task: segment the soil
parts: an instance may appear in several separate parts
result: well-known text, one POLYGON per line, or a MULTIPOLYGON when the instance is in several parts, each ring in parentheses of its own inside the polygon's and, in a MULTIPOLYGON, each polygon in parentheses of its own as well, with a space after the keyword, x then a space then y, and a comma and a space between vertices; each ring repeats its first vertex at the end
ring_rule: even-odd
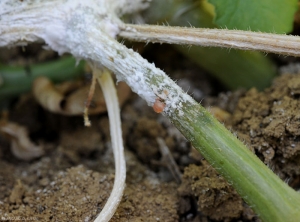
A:
MULTIPOLYGON (((51 113, 40 106, 30 92, 13 101, 8 111, 8 120, 26 127, 31 140, 42 147, 44 151, 43 155, 30 161, 21 160, 12 154, 9 139, 0 135, 0 220, 69 221, 92 221, 103 207, 112 189, 114 177, 114 163, 109 132, 109 121, 106 114, 91 116, 92 127, 84 127, 82 116, 69 117, 51 113)), ((258 221, 257 217, 234 190, 203 158, 166 118, 154 112, 142 99, 132 93, 122 108, 121 114, 127 169, 126 189, 120 205, 111 221, 188 221, 192 222, 203 221, 258 221), (175 171, 171 162, 161 152, 157 139, 161 137, 171 153, 168 157, 175 160, 175 171)), ((230 118, 226 118, 225 124, 237 133, 240 139, 281 177, 295 189, 299 189, 300 176, 299 157, 300 144, 299 140, 300 116, 297 112, 299 107, 300 85, 300 75, 282 75, 275 81, 273 86, 263 92, 252 89, 247 92, 241 91, 220 94, 218 98, 212 97, 202 102, 208 106, 217 106, 231 114, 230 118)), ((170 47, 152 45, 143 52, 144 56, 172 75, 185 90, 189 90, 198 101, 220 92, 214 80, 210 79, 205 72, 181 56, 170 47)), ((14 49, 12 54, 15 56, 19 53, 14 49)), ((43 58, 48 58, 48 54, 42 53, 43 58)))
POLYGON ((243 140, 254 153, 278 175, 284 180, 288 182, 294 189, 299 189, 299 176, 300 171, 299 164, 300 144, 299 140, 300 130, 300 116, 299 111, 300 103, 299 99, 300 91, 300 79, 299 75, 287 74, 283 74, 274 80, 273 86, 260 93, 254 88, 248 91, 239 101, 231 119, 234 129, 237 130, 239 138, 243 140))

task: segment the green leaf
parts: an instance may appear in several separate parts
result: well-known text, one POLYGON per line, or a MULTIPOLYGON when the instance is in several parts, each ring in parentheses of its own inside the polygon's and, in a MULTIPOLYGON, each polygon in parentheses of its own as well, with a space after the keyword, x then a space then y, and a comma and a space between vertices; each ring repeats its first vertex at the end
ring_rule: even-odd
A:
POLYGON ((11 98, 30 90, 33 80, 39 76, 46 76, 50 79, 55 82, 59 82, 78 77, 82 75, 84 68, 84 62, 82 61, 76 66, 76 59, 70 56, 66 57, 63 57, 58 60, 43 63, 25 67, 23 66, 13 67, 0 64, 0 75, 1 79, 0 86, 0 103, 5 99, 11 98))
MULTIPOLYGON (((261 90, 270 85, 271 82, 276 73, 276 72, 272 63, 263 53, 237 50, 228 50, 220 48, 216 48, 198 47, 194 46, 190 48, 182 47, 178 46, 177 49, 205 69, 222 83, 227 89, 248 88, 255 87, 261 90)), ((212 22, 214 14, 212 5, 203 0, 164 0, 152 0, 150 7, 145 13, 146 22, 155 24, 166 22, 172 26, 190 26, 208 28, 217 28, 212 22)))
POLYGON ((293 21, 294 15, 297 9, 298 0, 207 0, 215 6, 216 16, 214 22, 221 27, 231 29, 247 30, 256 31, 276 33, 287 33, 292 31, 293 25, 293 21))

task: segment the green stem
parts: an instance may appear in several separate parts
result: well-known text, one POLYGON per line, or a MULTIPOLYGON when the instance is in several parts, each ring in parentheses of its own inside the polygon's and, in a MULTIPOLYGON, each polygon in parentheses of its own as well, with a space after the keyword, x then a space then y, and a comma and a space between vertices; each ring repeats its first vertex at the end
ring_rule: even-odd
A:
POLYGON ((89 56, 93 57, 95 65, 109 67, 117 76, 118 80, 122 80, 126 81, 128 85, 151 105, 158 99, 165 104, 163 114, 167 116, 189 141, 193 144, 218 172, 228 180, 244 199, 254 210, 263 221, 275 222, 276 221, 297 221, 300 217, 300 198, 299 194, 282 181, 252 153, 233 135, 221 124, 216 120, 201 106, 196 102, 171 80, 165 73, 146 61, 138 54, 113 40, 102 35, 95 30, 89 40, 81 44, 82 47, 92 49, 89 56), (93 39, 104 42, 106 44, 94 44, 93 39))
POLYGON ((263 221, 277 222, 298 221, 300 217, 300 195, 282 181, 251 152, 247 149, 245 145, 234 136, 221 124, 214 118, 202 107, 195 103, 186 102, 183 106, 182 110, 185 115, 181 115, 175 112, 168 116, 179 130, 184 134, 187 139, 191 141, 193 145, 210 163, 238 192, 243 198, 254 210, 263 221))
POLYGON ((26 67, 12 67, 8 66, 0 65, 0 101, 7 98, 19 95, 20 94, 29 91, 31 88, 32 83, 35 78, 39 76, 46 76, 55 82, 60 82, 71 78, 78 77, 83 72, 84 64, 85 63, 81 62, 75 67, 76 62, 75 58, 71 57, 66 57, 58 60, 26 67))

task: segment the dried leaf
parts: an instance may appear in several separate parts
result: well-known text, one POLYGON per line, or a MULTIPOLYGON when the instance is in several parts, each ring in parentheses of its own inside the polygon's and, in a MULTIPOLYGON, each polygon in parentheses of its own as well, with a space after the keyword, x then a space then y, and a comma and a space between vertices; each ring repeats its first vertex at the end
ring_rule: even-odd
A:
MULTIPOLYGON (((34 81, 33 86, 33 93, 36 99, 42 107, 54 113, 57 113, 65 115, 82 115, 84 110, 85 105, 88 95, 90 85, 84 85, 79 82, 65 82, 57 86, 54 85, 50 80, 45 77, 39 77, 34 81)), ((97 114, 106 112, 106 107, 104 98, 101 90, 99 86, 96 86, 95 92, 89 110, 89 114, 97 114)), ((127 84, 123 82, 119 82, 117 86, 117 91, 119 99, 119 104, 122 105, 130 97, 131 91, 127 84)))
POLYGON ((15 123, 9 122, 1 122, 0 127, 0 132, 4 134, 10 141, 11 143, 11 150, 14 155, 19 159, 28 161, 41 156, 45 153, 41 146, 38 146, 32 143, 28 135, 28 132, 26 128, 15 123))
POLYGON ((33 83, 33 93, 35 97, 40 104, 42 106, 48 110, 54 112, 60 112, 61 110, 61 104, 63 100, 64 99, 62 94, 57 90, 49 79, 45 77, 38 77, 33 83))

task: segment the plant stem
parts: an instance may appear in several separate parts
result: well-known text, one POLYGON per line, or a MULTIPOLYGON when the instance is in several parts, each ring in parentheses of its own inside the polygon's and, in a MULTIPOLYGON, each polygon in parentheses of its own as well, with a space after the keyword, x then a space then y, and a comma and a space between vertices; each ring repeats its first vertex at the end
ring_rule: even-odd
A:
POLYGON ((119 36, 133 41, 166 43, 171 44, 182 44, 193 45, 221 47, 248 50, 254 50, 292 56, 300 56, 300 41, 299 37, 294 36, 254 32, 237 30, 215 29, 193 28, 150 25, 137 25, 127 24, 127 28, 120 32, 119 36))
POLYGON ((89 41, 85 41, 81 46, 91 49, 88 54, 97 61, 100 61, 99 52, 101 52, 101 64, 111 69, 116 74, 118 79, 126 81, 132 89, 145 99, 152 106, 157 97, 166 104, 163 114, 170 118, 172 122, 193 145, 217 170, 219 173, 225 177, 259 216, 264 221, 274 222, 275 221, 297 221, 300 217, 300 195, 283 182, 233 135, 207 112, 204 108, 197 103, 167 76, 159 69, 145 60, 138 54, 117 43, 114 39, 97 36, 101 33, 93 32, 94 36, 90 36, 89 41), (102 40, 104 44, 95 44, 93 39, 102 40))
POLYGON ((125 161, 123 144, 120 114, 117 95, 114 83, 111 76, 110 72, 107 70, 101 70, 97 68, 93 68, 93 73, 96 77, 102 89, 106 103, 109 117, 110 128, 110 132, 114 157, 115 163, 115 176, 113 189, 107 202, 101 212, 95 220, 95 222, 104 222, 109 221, 114 214, 122 198, 123 192, 125 187, 126 171, 126 165, 125 161))
MULTIPOLYGON (((262 220, 271 222, 278 221, 297 221, 300 216, 300 195, 283 182, 233 135, 187 94, 161 70, 149 63, 138 54, 122 45, 113 39, 104 35, 96 28, 92 28, 89 37, 84 39, 80 44, 76 43, 82 47, 81 52, 85 49, 89 49, 89 54, 85 59, 93 59, 94 65, 109 67, 116 75, 119 81, 125 81, 131 88, 135 92, 147 101, 152 106, 157 98, 166 104, 162 113, 168 117, 182 133, 202 154, 218 171, 222 175, 227 179, 259 216, 262 220)), ((75 51, 71 51, 76 56, 80 55, 75 51)))
POLYGON ((59 82, 80 76, 82 74, 84 66, 84 62, 80 62, 76 67, 76 59, 72 57, 66 57, 58 60, 30 66, 28 67, 12 67, 8 66, 0 65, 0 100, 6 99, 13 96, 23 93, 30 90, 33 80, 39 76, 46 76, 50 79, 55 82, 59 82))
POLYGON ((298 221, 300 217, 300 195, 283 182, 251 152, 247 148, 247 147, 234 136, 221 124, 214 118, 202 107, 194 102, 185 102, 182 109, 185 115, 181 116, 178 111, 168 115, 172 122, 181 132, 216 170, 229 182, 262 220, 272 222, 288 222, 298 221))

